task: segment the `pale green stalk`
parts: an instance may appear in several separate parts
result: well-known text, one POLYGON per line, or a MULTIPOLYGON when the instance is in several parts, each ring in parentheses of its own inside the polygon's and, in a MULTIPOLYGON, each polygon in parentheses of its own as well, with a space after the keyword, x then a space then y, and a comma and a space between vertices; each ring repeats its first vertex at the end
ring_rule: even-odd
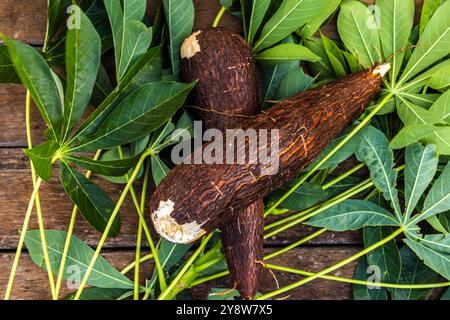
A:
MULTIPOLYGON (((119 198, 119 199, 111 215, 96 249, 92 258, 86 270, 86 272, 74 297, 74 300, 79 300, 82 293, 92 272, 94 266, 100 254, 102 248, 104 244, 112 226, 122 204, 125 198, 141 167, 146 158, 151 154, 151 151, 147 151, 142 155, 138 161, 134 170, 119 198)), ((141 216, 140 219, 144 219, 141 216)))
MULTIPOLYGON (((70 246, 71 240, 77 217, 78 211, 78 207, 74 204, 72 211, 70 220, 64 245, 62 256, 61 258, 61 262, 58 273, 56 285, 56 295, 57 299, 58 299, 62 283, 62 280, 67 259, 68 251, 70 246)), ((97 150, 96 154, 94 155, 93 160, 99 160, 102 150, 97 150)), ((92 172, 88 170, 85 176, 87 179, 90 179, 92 172)))

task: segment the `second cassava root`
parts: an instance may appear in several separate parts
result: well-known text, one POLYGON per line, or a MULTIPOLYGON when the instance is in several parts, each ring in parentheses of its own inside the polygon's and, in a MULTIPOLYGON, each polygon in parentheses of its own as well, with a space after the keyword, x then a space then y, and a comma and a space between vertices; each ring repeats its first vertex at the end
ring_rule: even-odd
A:
MULTIPOLYGON (((157 232, 168 240, 181 243, 192 242, 223 224, 236 218, 237 214, 254 202, 261 199, 293 178, 309 165, 324 148, 347 126, 362 113, 378 92, 383 77, 389 68, 387 63, 340 79, 323 86, 303 92, 274 106, 264 113, 244 121, 242 128, 256 131, 278 129, 279 133, 277 153, 278 170, 268 175, 266 171, 267 165, 261 163, 205 164, 181 164, 175 167, 158 186, 150 201, 151 217, 157 232)), ((249 138, 244 143, 238 146, 236 154, 243 152, 247 159, 254 159, 260 149, 271 150, 272 141, 267 138, 266 144, 253 148, 249 148, 249 138)), ((209 144, 204 144, 202 150, 208 149, 209 144)))
MULTIPOLYGON (((180 76, 182 81, 189 82, 197 80, 197 84, 191 95, 192 101, 197 107, 195 114, 203 121, 205 129, 218 129, 222 131, 227 129, 238 128, 244 117, 259 113, 261 98, 261 82, 255 60, 245 40, 235 33, 223 28, 208 28, 194 33, 185 40, 181 48, 181 55, 180 76)), ((264 204, 262 198, 239 213, 236 218, 229 221, 220 226, 222 243, 233 284, 238 290, 244 299, 250 299, 254 297, 258 288, 259 279, 262 267, 259 261, 263 259, 264 204)))

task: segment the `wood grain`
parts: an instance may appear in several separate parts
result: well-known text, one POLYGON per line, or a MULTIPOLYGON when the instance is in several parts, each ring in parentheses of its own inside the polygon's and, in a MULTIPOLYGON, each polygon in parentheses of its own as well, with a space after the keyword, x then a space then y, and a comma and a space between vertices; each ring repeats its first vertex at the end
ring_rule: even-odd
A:
MULTIPOLYGON (((318 271, 339 261, 355 253, 359 249, 352 247, 344 247, 326 248, 317 247, 315 248, 299 248, 271 260, 269 263, 288 266, 309 271, 318 271)), ((13 292, 12 299, 50 299, 48 280, 46 272, 34 265, 29 256, 26 252, 22 257, 20 262, 13 292)), ((284 298, 289 295, 288 299, 351 299, 351 286, 347 284, 319 279, 283 295, 284 298)), ((102 255, 119 270, 125 267, 134 260, 134 252, 130 250, 123 251, 107 251, 102 255)), ((197 299, 205 299, 211 288, 216 287, 230 288, 229 276, 191 288, 192 296, 197 299)), ((13 253, 1 253, 0 258, 0 266, 5 266, 0 269, 0 296, 3 296, 13 257, 13 253)), ((276 281, 270 272, 264 270, 259 291, 266 293, 277 289, 276 281)), ((283 272, 273 272, 280 286, 284 286, 300 279, 299 276, 283 272)), ((340 269, 332 274, 351 278, 355 264, 353 263, 340 269)), ((144 263, 141 268, 142 272, 142 279, 151 274, 153 268, 151 263, 144 263)), ((63 296, 71 292, 63 281, 62 292, 63 296)))

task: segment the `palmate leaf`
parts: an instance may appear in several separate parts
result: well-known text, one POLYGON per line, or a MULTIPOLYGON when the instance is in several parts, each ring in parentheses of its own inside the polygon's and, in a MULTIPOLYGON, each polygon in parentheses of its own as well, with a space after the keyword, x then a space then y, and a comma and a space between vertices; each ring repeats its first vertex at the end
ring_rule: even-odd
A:
MULTIPOLYGON (((105 152, 101 155, 100 161, 108 162, 112 162, 121 161, 124 159, 130 159, 138 156, 146 147, 148 143, 148 136, 133 142, 127 146, 122 146, 122 158, 120 155, 117 148, 112 149, 105 152)), ((127 184, 127 178, 125 174, 120 176, 100 175, 100 176, 108 181, 118 184, 127 184)), ((143 175, 144 169, 142 165, 137 174, 136 179, 138 179, 143 175)), ((134 166, 132 166, 127 173, 130 177, 134 169, 134 166)))
MULTIPOLYGON (((417 284, 432 283, 436 281, 437 275, 434 271, 424 265, 417 256, 408 246, 404 246, 400 249, 400 253, 402 262, 402 267, 399 280, 399 283, 404 284, 417 284)), ((396 289, 392 290, 393 300, 424 300, 428 298, 431 293, 432 289, 396 289)))
POLYGON ((351 0, 346 0, 342 3, 337 25, 340 37, 345 45, 352 54, 357 57, 360 63, 365 67, 373 66, 375 62, 380 60, 379 52, 381 48, 380 45, 377 23, 366 6, 359 1, 351 0))
POLYGON ((52 176, 52 161, 56 151, 58 150, 58 144, 52 141, 48 141, 30 149, 25 149, 23 150, 31 160, 34 168, 39 177, 46 181, 50 180, 52 176))
POLYGON ((362 200, 346 200, 314 216, 305 223, 315 227, 324 227, 330 230, 337 231, 356 230, 364 227, 375 226, 394 226, 398 224, 394 217, 385 209, 371 202, 362 200))
MULTIPOLYGON (((69 165, 62 161, 60 165, 60 176, 63 187, 67 194, 85 218, 94 228, 100 232, 104 231, 107 224, 115 207, 114 203, 106 193, 96 185, 81 174, 69 165)), ((110 228, 109 236, 117 236, 120 230, 120 219, 118 214, 110 228)))
MULTIPOLYGON (((66 268, 64 269, 63 278, 76 283, 81 281, 94 254, 94 250, 84 242, 75 236, 72 236, 67 256, 66 268)), ((119 272, 103 257, 99 256, 95 263, 87 283, 88 285, 103 288, 133 289, 133 282, 119 272)), ((46 242, 52 270, 54 274, 58 273, 67 234, 65 231, 53 230, 45 230, 46 242)), ((42 245, 39 232, 38 230, 30 230, 26 232, 25 240, 25 244, 34 263, 44 269, 45 266, 42 250, 42 245)))
POLYGON ((253 50, 254 52, 258 52, 280 41, 289 35, 295 30, 309 22, 316 17, 327 4, 328 0, 283 0, 277 10, 263 27, 260 37, 255 43, 253 50))
POLYGON ((414 14, 415 9, 413 0, 377 0, 376 4, 379 8, 381 16, 382 26, 379 30, 379 34, 384 58, 390 57, 391 68, 390 72, 391 82, 394 82, 400 70, 404 56, 404 52, 400 52, 407 47, 409 38, 413 24, 414 14))
POLYGON ((393 152, 389 147, 389 142, 385 135, 379 130, 371 126, 369 126, 363 130, 361 134, 360 145, 356 151, 356 156, 358 160, 364 162, 370 170, 370 175, 374 184, 383 194, 385 199, 391 202, 397 216, 400 217, 400 208, 396 186, 397 171, 393 170, 394 160, 393 152))
POLYGON ((420 27, 419 31, 421 35, 422 33, 429 20, 436 10, 442 3, 446 1, 447 0, 424 0, 423 3, 421 12, 420 23, 420 27))
POLYGON ((439 154, 444 155, 450 155, 450 126, 437 126, 433 133, 424 137, 423 142, 426 143, 436 144, 438 151, 439 154))
MULTIPOLYGON (((367 286, 354 284, 352 286, 353 292, 353 296, 354 300, 387 300, 387 292, 385 288, 380 287, 376 287, 376 280, 371 288, 367 286)), ((372 270, 368 268, 367 258, 363 255, 359 260, 354 272, 353 277, 355 279, 365 281, 374 280, 378 279, 372 278, 372 270)))
POLYGON ((62 115, 62 107, 60 98, 58 93, 58 89, 49 67, 42 57, 33 47, 15 40, 11 40, 6 37, 1 37, 8 48, 9 55, 15 67, 15 69, 25 87, 29 90, 32 97, 41 115, 48 126, 52 140, 58 141, 61 135, 62 115))
POLYGON ((277 64, 292 60, 313 61, 318 61, 320 58, 313 53, 307 48, 304 46, 292 43, 284 43, 271 48, 270 48, 260 53, 255 56, 258 62, 266 64, 277 64))
POLYGON ((321 33, 320 32, 323 47, 328 59, 333 69, 336 76, 341 77, 346 75, 347 73, 345 65, 345 60, 343 55, 336 43, 331 40, 321 33))
POLYGON ((435 250, 450 254, 450 234, 432 234, 428 235, 425 235, 421 240, 422 243, 428 247, 435 250))
POLYGON ((70 141, 70 145, 79 142, 82 138, 95 132, 104 120, 127 94, 135 90, 148 82, 160 80, 161 76, 161 46, 152 48, 137 61, 130 69, 123 78, 114 91, 112 91, 102 103, 88 117, 75 132, 72 136, 70 141))
POLYGON ((423 208, 420 214, 413 219, 416 223, 436 214, 450 210, 450 161, 446 166, 441 174, 438 179, 434 182, 432 187, 429 192, 424 202, 423 208))
POLYGON ((404 241, 416 254, 424 263, 426 265, 447 279, 450 279, 450 253, 439 251, 431 248, 425 245, 420 242, 405 238, 404 241))
POLYGON ((165 123, 170 120, 175 113, 185 100, 190 90, 195 86, 195 82, 189 84, 185 84, 173 82, 154 82, 143 86, 126 97, 111 113, 105 120, 94 135, 86 138, 77 146, 71 149, 74 151, 90 151, 100 149, 111 148, 125 144, 141 138, 155 130, 165 123))
POLYGON ((90 99, 94 84, 96 80, 100 63, 101 41, 99 36, 96 30, 84 13, 80 9, 80 28, 72 28, 67 31, 66 44, 66 91, 64 105, 64 129, 63 140, 81 117, 90 99))
POLYGON ((192 0, 162 0, 169 33, 169 41, 170 59, 174 76, 175 74, 175 79, 178 79, 179 69, 179 60, 181 44, 184 40, 192 31, 194 20, 194 5, 192 0))
POLYGON ((436 152, 436 146, 432 145, 428 145, 424 147, 420 143, 416 143, 406 148, 405 157, 405 175, 406 219, 410 219, 408 218, 416 206, 420 198, 432 180, 436 172, 438 163, 438 156, 436 152))
POLYGON ((409 79, 440 59, 448 55, 450 44, 450 21, 448 17, 450 14, 450 2, 447 1, 438 8, 426 26, 404 70, 400 79, 400 83, 409 79))
MULTIPOLYGON (((397 283, 400 275, 401 267, 402 267, 400 254, 395 240, 393 240, 370 252, 367 255, 368 264, 379 268, 381 273, 381 282, 397 283)), ((363 234, 364 244, 366 248, 392 234, 392 227, 368 227, 363 229, 363 234)))

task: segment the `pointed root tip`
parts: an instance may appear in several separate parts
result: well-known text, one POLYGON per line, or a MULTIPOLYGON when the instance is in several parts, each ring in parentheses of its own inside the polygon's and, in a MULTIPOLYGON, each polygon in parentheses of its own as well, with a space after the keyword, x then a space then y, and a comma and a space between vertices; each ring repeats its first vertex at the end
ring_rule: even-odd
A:
POLYGON ((390 63, 385 63, 380 65, 379 65, 374 68, 372 72, 374 75, 378 74, 382 77, 384 77, 390 69, 391 67, 390 63))

